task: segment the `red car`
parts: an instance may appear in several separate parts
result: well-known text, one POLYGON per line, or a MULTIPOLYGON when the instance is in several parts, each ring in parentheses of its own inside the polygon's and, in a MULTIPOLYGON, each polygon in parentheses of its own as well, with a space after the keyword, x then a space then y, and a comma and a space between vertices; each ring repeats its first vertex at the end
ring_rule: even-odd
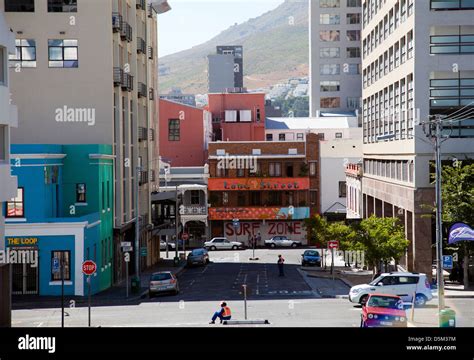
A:
POLYGON ((361 327, 407 327, 407 321, 402 299, 398 296, 394 295, 380 294, 371 294, 362 308, 361 323, 361 327))

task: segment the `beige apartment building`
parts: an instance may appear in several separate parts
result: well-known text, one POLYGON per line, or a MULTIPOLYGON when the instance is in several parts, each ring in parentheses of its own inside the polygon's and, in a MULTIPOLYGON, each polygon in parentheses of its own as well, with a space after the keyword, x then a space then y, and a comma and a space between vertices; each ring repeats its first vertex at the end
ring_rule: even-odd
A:
MULTIPOLYGON (((474 154, 474 117, 472 112, 474 101, 474 8, 471 1, 407 0, 364 0, 363 5, 362 55, 363 81, 363 172, 361 197, 363 217, 374 215, 388 217, 398 217, 405 227, 406 235, 411 242, 406 255, 402 260, 409 270, 428 273, 431 278, 431 268, 434 251, 435 230, 434 221, 425 205, 435 205, 435 194, 430 175, 433 171, 434 151, 423 130, 422 123, 437 115, 457 115, 457 121, 446 124, 444 135, 450 135, 450 139, 443 144, 443 160, 452 161, 456 159, 472 158, 474 154)), ((356 204, 352 204, 356 210, 360 207, 356 204)))
POLYGON ((158 190, 158 172, 159 166, 157 126, 158 106, 157 98, 158 78, 157 15, 171 9, 165 0, 63 0, 31 0, 13 1, 0 1, 0 13, 5 12, 6 18, 16 37, 17 54, 10 61, 12 84, 11 89, 19 107, 19 127, 12 132, 12 144, 103 144, 112 146, 112 156, 114 160, 114 254, 115 264, 114 282, 121 281, 124 275, 121 247, 121 242, 135 242, 135 218, 140 215, 140 246, 148 249, 147 254, 140 257, 141 269, 157 261, 151 236, 151 193, 158 190), (58 122, 55 113, 58 108, 92 110, 95 118, 88 122, 58 122), (139 192, 139 214, 137 214, 137 181, 139 192))

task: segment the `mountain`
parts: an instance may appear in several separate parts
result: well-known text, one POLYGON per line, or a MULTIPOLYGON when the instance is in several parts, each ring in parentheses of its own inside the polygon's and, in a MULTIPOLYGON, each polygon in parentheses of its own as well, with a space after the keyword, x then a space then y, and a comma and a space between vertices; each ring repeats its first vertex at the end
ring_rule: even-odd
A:
POLYGON ((258 17, 253 18, 243 23, 232 26, 207 42, 183 51, 163 57, 159 59, 160 68, 168 70, 166 74, 160 73, 160 93, 167 93, 173 87, 180 87, 184 93, 207 93, 207 55, 216 53, 216 45, 242 45, 244 49, 244 86, 250 89, 270 86, 293 77, 308 76, 309 48, 308 23, 308 0, 286 0, 282 5, 258 17))

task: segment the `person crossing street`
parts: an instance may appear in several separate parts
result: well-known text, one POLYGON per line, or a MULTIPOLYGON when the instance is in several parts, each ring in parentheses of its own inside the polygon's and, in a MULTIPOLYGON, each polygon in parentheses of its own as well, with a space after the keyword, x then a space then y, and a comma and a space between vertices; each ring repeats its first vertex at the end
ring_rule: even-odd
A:
POLYGON ((282 255, 278 255, 278 259, 277 263, 279 271, 279 277, 284 277, 284 263, 285 261, 282 255))

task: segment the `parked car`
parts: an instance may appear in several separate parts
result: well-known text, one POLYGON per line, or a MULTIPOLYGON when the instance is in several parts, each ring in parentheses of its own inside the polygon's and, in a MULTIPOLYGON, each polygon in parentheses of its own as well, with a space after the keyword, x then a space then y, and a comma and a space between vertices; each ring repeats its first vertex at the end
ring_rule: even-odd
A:
MULTIPOLYGON (((160 240, 160 250, 166 250, 166 242, 162 240, 160 240)), ((176 247, 175 243, 169 242, 168 243, 168 250, 174 250, 176 247)))
POLYGON ((313 266, 311 265, 317 266, 321 266, 321 257, 318 251, 314 250, 306 250, 302 255, 302 266, 313 266))
POLYGON ((399 296, 386 294, 371 294, 368 298, 366 304, 362 307, 361 322, 361 327, 407 327, 406 311, 404 310, 403 301, 399 296))
POLYGON ((150 298, 159 293, 173 292, 176 296, 179 292, 179 288, 178 279, 171 272, 167 271, 165 272, 158 272, 151 275, 149 286, 149 294, 150 298))
POLYGON ((391 273, 384 273, 368 284, 357 285, 351 288, 349 294, 349 300, 354 303, 365 304, 371 294, 380 293, 399 296, 404 302, 411 302, 413 298, 413 294, 415 294, 415 306, 423 306, 433 298, 429 281, 428 280, 426 274, 421 273, 403 272, 393 272, 391 273))
POLYGON ((297 241, 289 239, 285 236, 274 236, 269 240, 265 240, 265 246, 268 246, 272 248, 281 247, 294 247, 292 248, 298 247, 302 245, 301 241, 297 241))
POLYGON ((242 248, 243 248, 243 244, 241 242, 229 241, 227 238, 223 237, 216 237, 211 240, 207 242, 204 243, 204 247, 209 250, 213 251, 214 250, 222 250, 227 249, 225 250, 231 249, 236 250, 242 248))
POLYGON ((187 264, 188 266, 199 265, 206 265, 210 262, 209 257, 208 251, 204 248, 199 248, 191 251, 188 255, 187 260, 187 264))

